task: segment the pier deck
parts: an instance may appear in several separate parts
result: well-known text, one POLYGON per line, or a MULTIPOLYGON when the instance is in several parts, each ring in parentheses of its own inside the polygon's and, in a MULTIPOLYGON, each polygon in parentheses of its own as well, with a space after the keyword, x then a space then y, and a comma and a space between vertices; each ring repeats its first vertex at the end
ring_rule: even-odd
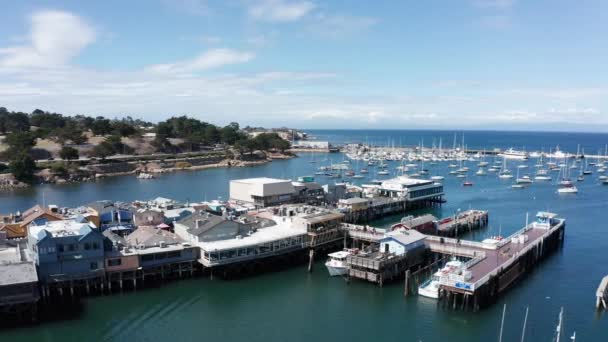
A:
POLYGON ((427 236, 426 243, 431 252, 447 255, 455 255, 469 258, 462 268, 453 271, 440 279, 440 301, 450 303, 456 308, 456 303, 460 298, 463 307, 472 304, 475 311, 496 300, 498 294, 505 290, 512 284, 535 266, 546 255, 563 243, 565 220, 557 218, 552 213, 539 213, 539 220, 524 227, 507 238, 501 239, 487 239, 482 242, 427 236))
MULTIPOLYGON (((525 243, 512 243, 512 237, 506 238, 500 243, 494 246, 470 241, 459 241, 456 239, 445 239, 443 244, 432 237, 427 237, 427 242, 432 251, 444 254, 452 254, 467 257, 472 257, 468 265, 467 270, 471 272, 471 276, 469 280, 459 282, 455 281, 450 285, 454 287, 473 291, 485 283, 489 278, 489 276, 497 274, 499 270, 508 267, 519 255, 524 253, 538 244, 550 231, 544 229, 534 228, 531 227, 523 233, 529 238, 525 243)), ((513 235, 521 234, 521 231, 513 235)))

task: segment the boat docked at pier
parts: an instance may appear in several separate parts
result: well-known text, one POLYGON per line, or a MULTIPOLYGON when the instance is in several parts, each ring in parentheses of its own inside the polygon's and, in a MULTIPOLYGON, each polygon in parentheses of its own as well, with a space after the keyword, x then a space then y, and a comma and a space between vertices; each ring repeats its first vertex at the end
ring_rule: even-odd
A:
POLYGON ((329 258, 325 264, 330 276, 345 276, 348 272, 348 268, 346 263, 346 259, 349 255, 353 255, 357 253, 357 250, 353 249, 345 249, 345 250, 332 253, 328 254, 329 258))
POLYGON ((429 279, 419 286, 418 290, 418 294, 422 296, 435 299, 439 299, 439 289, 441 282, 442 278, 447 278, 450 273, 455 273, 464 266, 463 262, 454 259, 446 263, 444 267, 438 271, 429 279))

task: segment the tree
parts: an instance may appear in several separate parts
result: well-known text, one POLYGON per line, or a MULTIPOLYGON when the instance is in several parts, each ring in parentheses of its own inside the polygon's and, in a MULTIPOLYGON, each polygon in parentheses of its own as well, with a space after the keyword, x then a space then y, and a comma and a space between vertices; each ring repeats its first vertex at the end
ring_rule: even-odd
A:
POLYGON ((59 153, 60 158, 64 160, 74 160, 79 158, 79 154, 78 150, 72 147, 68 146, 63 146, 59 153))
POLYGON ((291 145, 288 141, 278 138, 280 139, 275 139, 273 142, 273 148, 283 153, 292 146, 291 145))
POLYGON ((32 182, 34 177, 34 173, 36 166, 35 161, 28 155, 24 153, 15 156, 11 161, 9 165, 11 172, 17 180, 28 183, 32 182))
POLYGON ((112 132, 112 128, 111 121, 102 117, 97 117, 92 123, 90 128, 94 135, 106 135, 111 133, 112 132))
POLYGON ((9 146, 5 153, 10 158, 15 155, 22 154, 27 154, 35 144, 35 137, 32 133, 28 132, 15 132, 7 135, 4 141, 5 144, 9 146))
POLYGON ((116 121, 112 123, 112 128, 113 134, 115 134, 123 137, 127 137, 133 135, 137 132, 136 128, 132 125, 125 121, 116 121))
POLYGON ((113 149, 111 145, 105 141, 97 145, 92 149, 91 154, 92 156, 104 159, 107 157, 115 154, 113 149))

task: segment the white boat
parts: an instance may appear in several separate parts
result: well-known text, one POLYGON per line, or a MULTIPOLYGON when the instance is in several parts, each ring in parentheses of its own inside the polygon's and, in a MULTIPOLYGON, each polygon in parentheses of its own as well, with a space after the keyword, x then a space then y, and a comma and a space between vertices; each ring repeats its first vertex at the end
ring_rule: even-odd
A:
POLYGON ((532 179, 528 176, 526 175, 519 178, 517 178, 516 181, 519 184, 529 184, 533 183, 532 179))
POLYGON ((139 179, 153 179, 156 177, 153 174, 149 173, 142 172, 136 177, 139 179))
POLYGON ((558 189, 558 193, 563 194, 573 194, 578 193, 578 190, 574 185, 570 184, 571 185, 566 185, 561 187, 558 189))
POLYGON ((487 173, 484 168, 480 168, 476 173, 476 175, 480 176, 484 176, 488 174, 487 173))
POLYGON ((447 279, 450 273, 454 272, 463 267, 463 262, 456 260, 452 260, 446 263, 445 267, 438 271, 428 280, 419 286, 418 290, 418 294, 422 296, 435 299, 439 299, 439 289, 440 283, 442 279, 447 279))
POLYGON ((434 180, 438 180, 436 181, 444 180, 444 177, 442 176, 433 176, 429 179, 434 180))
POLYGON ((346 263, 346 258, 353 253, 351 252, 353 251, 345 250, 328 254, 329 258, 325 264, 325 265, 329 272, 330 276, 342 276, 348 274, 348 269, 346 263))
POLYGON ((498 154, 498 156, 508 159, 525 160, 527 160, 529 157, 528 153, 524 151, 519 151, 512 149, 514 148, 509 148, 508 150, 502 151, 504 152, 498 154))

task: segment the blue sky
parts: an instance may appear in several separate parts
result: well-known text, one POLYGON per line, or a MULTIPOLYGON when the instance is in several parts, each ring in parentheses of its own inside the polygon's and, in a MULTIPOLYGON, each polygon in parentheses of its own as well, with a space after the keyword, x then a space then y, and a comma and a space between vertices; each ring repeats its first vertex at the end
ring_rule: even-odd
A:
POLYGON ((608 130, 608 43, 608 1, 532 0, 321 1, 305 0, 226 0, 42 1, 6 1, 0 14, 0 105, 13 110, 30 111, 37 108, 71 114, 105 115, 111 117, 130 115, 154 121, 185 113, 220 125, 232 121, 253 125, 317 128, 400 128, 585 130, 598 131, 608 130))

